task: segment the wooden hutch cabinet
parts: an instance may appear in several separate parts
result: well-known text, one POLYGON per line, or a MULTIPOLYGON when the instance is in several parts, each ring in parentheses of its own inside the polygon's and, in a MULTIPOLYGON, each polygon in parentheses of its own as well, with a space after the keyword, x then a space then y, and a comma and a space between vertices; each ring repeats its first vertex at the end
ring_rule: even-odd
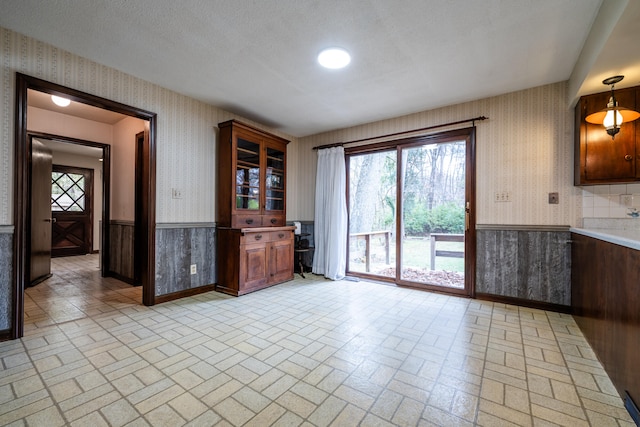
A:
POLYGON ((220 130, 217 157, 217 200, 218 216, 217 257, 218 277, 217 290, 237 296, 285 281, 293 279, 294 226, 285 226, 286 216, 286 149, 288 141, 284 139, 240 122, 233 120, 218 124, 220 130))
MULTIPOLYGON (((605 109, 611 95, 610 91, 582 97, 575 108, 575 171, 574 185, 589 185, 640 181, 640 127, 639 120, 623 123, 620 128, 620 132, 613 139, 606 132, 603 126, 588 123, 584 120, 589 114, 605 109)), ((618 105, 637 110, 640 97, 640 86, 626 89, 616 89, 615 94, 618 105)))

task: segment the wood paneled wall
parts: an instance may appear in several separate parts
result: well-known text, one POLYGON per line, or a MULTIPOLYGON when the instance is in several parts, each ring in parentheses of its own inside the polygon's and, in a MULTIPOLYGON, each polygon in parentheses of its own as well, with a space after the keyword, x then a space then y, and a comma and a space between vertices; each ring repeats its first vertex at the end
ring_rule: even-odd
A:
POLYGON ((129 284, 134 284, 134 225, 132 222, 116 221, 111 221, 109 228, 110 240, 109 263, 109 274, 129 284))
POLYGON ((193 225, 173 224, 171 225, 158 225, 156 232, 156 296, 164 295, 181 292, 208 285, 216 284, 216 230, 214 225, 193 225), (191 264, 196 264, 197 273, 193 275, 189 272, 191 264))
POLYGON ((12 311, 12 291, 11 287, 13 270, 12 262, 13 244, 13 236, 12 231, 7 227, 7 232, 3 232, 4 227, 0 226, 0 331, 7 330, 11 327, 11 322, 10 318, 12 311))
POLYGON ((549 231, 526 228, 519 230, 511 227, 507 229, 477 229, 477 258, 476 293, 568 306, 571 302, 571 252, 569 231, 549 231))

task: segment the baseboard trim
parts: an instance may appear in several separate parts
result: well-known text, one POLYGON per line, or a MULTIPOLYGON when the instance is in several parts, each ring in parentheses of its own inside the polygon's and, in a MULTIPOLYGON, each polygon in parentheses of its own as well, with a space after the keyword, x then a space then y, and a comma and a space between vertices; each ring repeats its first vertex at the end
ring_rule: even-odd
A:
POLYGON ((520 298, 483 293, 476 293, 475 298, 481 300, 514 305, 531 308, 544 310, 568 314, 572 314, 571 306, 538 301, 534 301, 520 298))
POLYGON ((155 297, 155 304, 158 304, 171 301, 178 299, 212 291, 215 291, 216 287, 213 283, 212 285, 205 285, 197 288, 193 288, 175 292, 169 294, 161 295, 155 297))

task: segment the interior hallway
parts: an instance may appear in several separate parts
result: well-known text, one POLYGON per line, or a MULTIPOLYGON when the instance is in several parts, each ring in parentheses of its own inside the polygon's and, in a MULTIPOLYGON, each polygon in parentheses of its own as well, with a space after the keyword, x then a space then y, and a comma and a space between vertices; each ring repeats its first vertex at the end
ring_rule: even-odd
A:
POLYGON ((26 292, 25 338, 0 343, 0 425, 57 426, 303 425, 386 426, 634 426, 618 395, 570 316, 365 282, 334 282, 309 276, 238 298, 212 292, 151 307, 141 306, 141 289, 99 276, 96 256, 54 260, 56 276, 26 292))

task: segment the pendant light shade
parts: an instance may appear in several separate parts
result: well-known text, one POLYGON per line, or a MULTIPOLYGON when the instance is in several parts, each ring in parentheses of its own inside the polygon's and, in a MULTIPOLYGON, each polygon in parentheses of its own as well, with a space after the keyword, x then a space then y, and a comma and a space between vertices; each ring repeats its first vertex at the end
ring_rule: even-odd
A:
POLYGON ((640 113, 631 109, 619 106, 616 100, 614 92, 614 85, 622 80, 625 76, 615 76, 603 80, 603 84, 607 85, 611 85, 611 96, 606 108, 598 112, 589 115, 584 119, 588 122, 594 124, 602 124, 605 128, 607 133, 614 139, 616 134, 620 132, 620 126, 625 122, 633 121, 640 118, 640 113))

